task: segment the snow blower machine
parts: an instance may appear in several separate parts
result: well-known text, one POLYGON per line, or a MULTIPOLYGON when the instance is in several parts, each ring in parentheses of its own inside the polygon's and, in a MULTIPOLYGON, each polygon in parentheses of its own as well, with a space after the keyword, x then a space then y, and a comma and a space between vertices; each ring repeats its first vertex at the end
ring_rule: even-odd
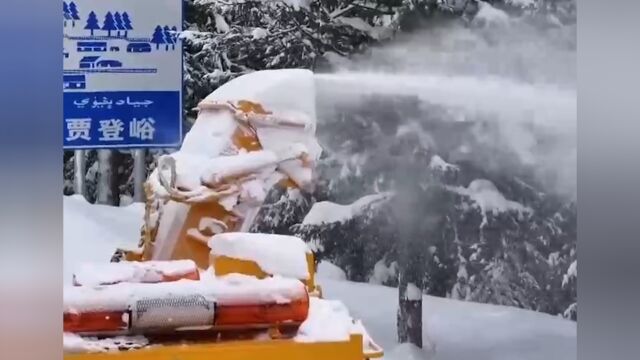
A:
POLYGON ((85 263, 74 272, 72 285, 65 288, 63 316, 65 360, 238 360, 253 359, 276 360, 363 360, 383 357, 383 351, 371 338, 361 322, 352 318, 342 302, 322 298, 322 288, 316 283, 314 254, 303 240, 294 236, 253 233, 249 231, 268 192, 278 186, 292 197, 313 189, 315 165, 322 151, 315 136, 315 88, 312 72, 305 70, 272 70, 250 73, 230 81, 205 98, 197 107, 197 118, 178 151, 158 158, 156 167, 145 183, 146 203, 140 242, 134 249, 118 249, 110 263, 85 263))

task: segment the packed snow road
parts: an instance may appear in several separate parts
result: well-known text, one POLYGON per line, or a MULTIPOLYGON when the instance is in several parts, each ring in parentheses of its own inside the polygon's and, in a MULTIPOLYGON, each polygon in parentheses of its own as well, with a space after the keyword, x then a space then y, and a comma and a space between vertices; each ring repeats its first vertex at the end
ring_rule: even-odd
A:
MULTIPOLYGON (((409 360, 416 359, 461 360, 565 360, 576 359, 576 323, 548 315, 513 308, 472 303, 424 296, 424 342, 428 348, 423 351, 406 346, 397 346, 395 319, 396 319, 397 291, 392 288, 340 280, 340 271, 325 265, 318 274, 326 298, 342 300, 355 318, 361 318, 375 340, 386 349, 385 359, 409 360)), ((72 270, 83 262, 108 262, 116 246, 137 244, 144 210, 140 203, 120 208, 89 204, 80 197, 64 197, 64 273, 65 285, 70 284, 72 270)))

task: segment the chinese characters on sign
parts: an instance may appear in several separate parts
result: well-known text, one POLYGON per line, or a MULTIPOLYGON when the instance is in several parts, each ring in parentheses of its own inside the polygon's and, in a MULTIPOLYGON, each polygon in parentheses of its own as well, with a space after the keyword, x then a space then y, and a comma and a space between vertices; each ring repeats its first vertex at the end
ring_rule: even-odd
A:
MULTIPOLYGON (((122 134, 125 130, 125 123, 120 119, 106 119, 97 121, 100 125, 98 131, 100 135, 99 141, 120 141, 124 140, 122 134)), ((91 141, 91 119, 86 118, 82 119, 66 119, 67 134, 66 141, 82 140, 91 141)), ((155 130, 154 125, 156 121, 152 118, 144 118, 140 119, 134 118, 127 125, 129 136, 131 138, 136 138, 142 140, 153 140, 155 130)))
POLYGON ((65 149, 160 147, 174 147, 180 144, 182 136, 182 46, 178 36, 182 22, 182 0, 165 0, 160 3, 156 0, 64 0, 63 5, 63 27, 64 35, 63 70, 64 114, 63 125, 65 149))

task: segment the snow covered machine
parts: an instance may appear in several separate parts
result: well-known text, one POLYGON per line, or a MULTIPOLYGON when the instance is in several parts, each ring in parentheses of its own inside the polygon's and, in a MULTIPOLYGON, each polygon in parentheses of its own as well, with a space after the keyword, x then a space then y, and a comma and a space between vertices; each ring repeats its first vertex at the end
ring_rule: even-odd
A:
POLYGON ((306 243, 295 236, 249 233, 267 193, 276 186, 293 197, 314 186, 314 166, 322 151, 315 137, 315 98, 313 74, 305 70, 276 70, 256 72, 234 79, 205 98, 198 106, 198 116, 179 151, 161 157, 145 185, 146 197, 145 216, 138 248, 118 249, 112 262, 103 264, 85 264, 74 272, 73 285, 65 288, 63 318, 65 359, 161 360, 250 359, 358 360, 382 357, 382 349, 370 338, 361 322, 352 318, 342 302, 322 298, 321 288, 316 284, 314 257, 306 243))

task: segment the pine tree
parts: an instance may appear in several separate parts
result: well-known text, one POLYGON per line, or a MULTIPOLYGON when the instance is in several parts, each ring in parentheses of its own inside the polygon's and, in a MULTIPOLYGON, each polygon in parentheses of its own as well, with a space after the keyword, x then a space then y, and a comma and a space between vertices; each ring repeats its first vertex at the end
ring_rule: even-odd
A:
POLYGON ((158 25, 155 29, 151 40, 152 43, 156 44, 156 49, 158 50, 161 44, 165 44, 166 43, 166 39, 165 39, 162 27, 158 25))
POLYGON ((72 21, 72 27, 75 27, 75 21, 80 19, 78 11, 76 4, 73 1, 69 3, 69 11, 72 21))
POLYGON ((67 24, 67 20, 73 19, 72 18, 69 8, 67 3, 63 1, 63 12, 64 26, 65 28, 67 24))
POLYGON ((92 37, 94 34, 94 30, 96 30, 100 29, 100 27, 96 14, 92 11, 88 14, 87 23, 84 29, 89 30, 90 30, 92 37))
POLYGON ((168 26, 165 26, 163 29, 163 33, 166 46, 165 49, 167 52, 169 49, 169 45, 171 45, 173 50, 174 48, 175 50, 175 44, 171 30, 168 26))
POLYGON ((103 25, 102 30, 106 30, 108 33, 109 38, 111 35, 111 31, 113 31, 117 30, 115 21, 111 12, 107 12, 103 25))
POLYGON ((120 32, 121 30, 125 30, 126 32, 126 28, 124 25, 123 20, 119 12, 115 12, 114 16, 115 26, 117 30, 117 37, 120 37, 121 33, 120 32))
POLYGON ((123 25, 125 29, 125 33, 124 36, 125 38, 128 37, 128 31, 133 29, 131 21, 127 12, 123 12, 122 17, 123 25))

